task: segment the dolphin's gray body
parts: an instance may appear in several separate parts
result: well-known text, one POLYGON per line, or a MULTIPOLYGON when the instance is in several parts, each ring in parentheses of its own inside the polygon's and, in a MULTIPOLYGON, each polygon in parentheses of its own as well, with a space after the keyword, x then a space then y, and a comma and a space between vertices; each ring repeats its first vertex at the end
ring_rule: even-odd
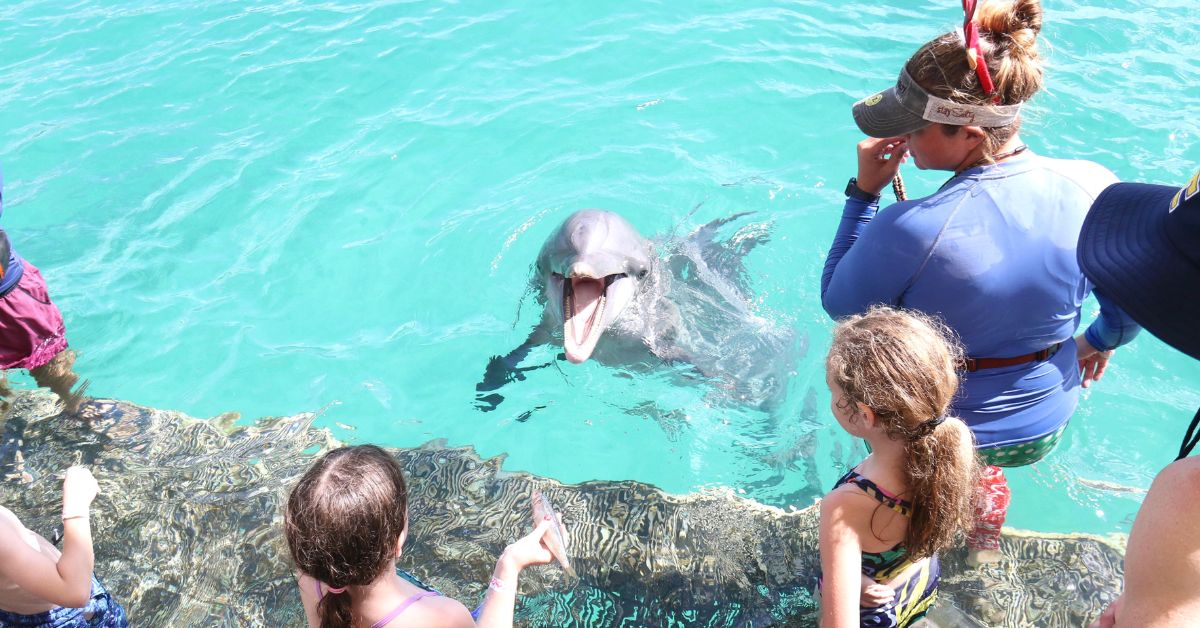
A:
MULTIPOLYGON (((762 225, 745 228, 727 242, 716 242, 717 229, 742 215, 710 223, 684 238, 665 238, 657 244, 643 237, 621 216, 604 210, 582 210, 571 215, 545 241, 534 266, 531 287, 544 307, 541 320, 524 343, 505 357, 494 357, 477 392, 491 392, 533 368, 519 365, 533 347, 543 344, 562 344, 566 359, 577 364, 589 359, 628 369, 653 368, 665 362, 685 361, 736 402, 771 410, 782 399, 797 351, 794 332, 760 315, 746 285, 742 257, 768 236, 762 225)), ((481 409, 490 410, 503 398, 495 394, 480 395, 481 409)))

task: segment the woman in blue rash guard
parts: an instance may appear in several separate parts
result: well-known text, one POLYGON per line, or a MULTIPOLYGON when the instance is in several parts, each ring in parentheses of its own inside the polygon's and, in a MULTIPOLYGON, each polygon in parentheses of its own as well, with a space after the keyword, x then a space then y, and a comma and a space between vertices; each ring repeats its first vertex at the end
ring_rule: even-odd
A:
POLYGON ((965 27, 928 42, 909 59, 895 86, 854 104, 853 116, 860 129, 871 137, 858 144, 858 177, 849 181, 843 216, 828 255, 822 279, 822 305, 833 318, 866 311, 872 304, 898 305, 941 317, 960 337, 967 351, 962 388, 952 410, 972 428, 986 469, 977 527, 967 539, 972 563, 999 560, 999 534, 1010 498, 1001 466, 1031 465, 1053 449, 1076 407, 1080 388, 1101 377, 1114 348, 1131 340, 1140 327, 1099 293, 1100 315, 1080 336, 1073 337, 1081 318, 1080 306, 1092 288, 1076 262, 1076 241, 1091 201, 1116 178, 1110 171, 1092 162, 1051 159, 1029 151, 1018 135, 1021 105, 1043 86, 1036 41, 1043 17, 1039 0, 990 0, 977 7, 967 0, 965 27), (919 168, 952 171, 953 175, 934 195, 896 203, 879 212, 880 193, 910 156, 919 168))

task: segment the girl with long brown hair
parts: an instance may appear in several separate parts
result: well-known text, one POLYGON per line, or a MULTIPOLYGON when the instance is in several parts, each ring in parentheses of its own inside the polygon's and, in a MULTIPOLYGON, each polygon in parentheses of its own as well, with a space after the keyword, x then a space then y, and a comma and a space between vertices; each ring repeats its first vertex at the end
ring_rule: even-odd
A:
MULTIPOLYGON (((302 600, 309 628, 390 628, 439 626, 469 628, 477 625, 463 604, 442 595, 396 565, 408 533, 408 493, 402 470, 395 458, 373 444, 339 448, 326 454, 309 469, 290 493, 285 514, 285 534, 295 566, 302 600)), ((551 562, 551 554, 541 540, 553 523, 547 518, 529 534, 508 546, 500 557, 479 615, 479 625, 491 628, 512 627, 517 578, 523 567, 551 562)))
POLYGON ((956 365, 962 353, 948 328, 928 316, 878 306, 864 315, 851 316, 838 323, 826 362, 826 379, 832 395, 831 409, 839 424, 853 436, 866 440, 872 453, 840 479, 821 504, 820 543, 822 578, 820 587, 822 626, 906 626, 924 616, 936 598, 939 572, 937 552, 950 546, 971 523, 973 493, 979 470, 970 429, 959 419, 946 414, 959 386, 956 365))

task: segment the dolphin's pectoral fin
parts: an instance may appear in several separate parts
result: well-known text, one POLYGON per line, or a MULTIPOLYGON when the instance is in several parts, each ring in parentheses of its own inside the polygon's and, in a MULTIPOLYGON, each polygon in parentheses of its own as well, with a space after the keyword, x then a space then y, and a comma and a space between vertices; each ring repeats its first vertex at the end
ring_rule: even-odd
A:
POLYGON ((482 411, 493 411, 504 398, 498 394, 484 394, 498 389, 511 382, 524 380, 526 372, 551 366, 549 362, 524 368, 520 364, 534 347, 545 343, 547 336, 541 325, 534 329, 523 343, 504 356, 491 356, 485 370, 483 380, 476 385, 476 407, 482 411))
POLYGON ((711 376, 698 366, 698 361, 692 353, 684 348, 676 344, 663 343, 649 348, 652 354, 664 362, 670 365, 689 365, 694 372, 701 378, 707 378, 711 376))
POLYGON ((689 353, 680 347, 674 346, 667 346, 665 347, 659 347, 653 350, 654 355, 665 362, 670 364, 677 363, 694 363, 689 353))
POLYGON ((720 389, 732 392, 736 386, 736 382, 731 381, 725 376, 716 372, 711 372, 702 367, 691 353, 677 346, 665 347, 654 351, 655 356, 661 359, 666 363, 673 366, 680 365, 677 376, 692 383, 706 383, 720 389))
POLYGON ((497 389, 507 383, 515 381, 522 381, 526 378, 523 373, 551 366, 551 362, 525 367, 517 367, 508 362, 507 357, 494 356, 490 359, 483 381, 476 385, 477 392, 483 392, 497 389))
POLYGON ((504 363, 505 357, 493 356, 489 364, 484 380, 476 385, 476 408, 484 412, 495 410, 504 399, 504 395, 494 392, 484 394, 498 389, 508 382, 525 380, 524 372, 535 370, 551 366, 550 362, 528 367, 508 368, 504 363))

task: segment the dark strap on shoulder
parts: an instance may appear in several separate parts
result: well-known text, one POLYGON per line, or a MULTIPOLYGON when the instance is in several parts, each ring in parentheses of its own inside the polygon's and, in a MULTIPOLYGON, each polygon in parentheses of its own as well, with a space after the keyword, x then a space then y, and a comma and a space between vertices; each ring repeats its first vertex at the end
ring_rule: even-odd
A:
POLYGON ((1179 455, 1176 460, 1183 459, 1189 455, 1200 440, 1200 433, 1197 432, 1197 427, 1200 426, 1200 409, 1198 409, 1188 428, 1180 448, 1179 455))
POLYGON ((895 498, 886 493, 875 483, 855 471, 851 470, 836 484, 835 488, 847 483, 852 484, 883 505, 905 516, 910 516, 912 505, 907 501, 895 498))

